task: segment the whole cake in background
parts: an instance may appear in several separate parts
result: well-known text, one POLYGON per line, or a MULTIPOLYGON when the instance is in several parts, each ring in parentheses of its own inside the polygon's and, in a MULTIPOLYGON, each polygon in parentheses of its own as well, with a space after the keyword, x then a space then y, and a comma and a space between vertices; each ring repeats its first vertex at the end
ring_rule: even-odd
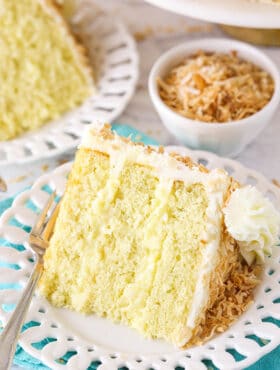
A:
POLYGON ((81 104, 84 100, 94 92, 94 83, 91 70, 83 47, 76 42, 57 6, 50 0, 0 0, 0 43, 1 47, 0 78, 1 82, 0 89, 0 141, 9 140, 29 130, 35 129, 47 122, 57 118, 62 114, 81 104))
POLYGON ((163 338, 179 347, 200 343, 211 337, 214 333, 223 331, 244 312, 253 298, 253 291, 259 282, 259 276, 265 256, 277 241, 280 220, 280 216, 273 206, 256 188, 249 186, 242 187, 223 170, 217 169, 210 171, 190 159, 174 153, 169 155, 162 147, 157 149, 134 143, 115 134, 106 125, 93 127, 86 133, 77 154, 60 208, 53 235, 45 255, 43 276, 40 282, 40 292, 56 306, 69 308, 86 314, 95 313, 116 322, 121 322, 151 338, 163 338))

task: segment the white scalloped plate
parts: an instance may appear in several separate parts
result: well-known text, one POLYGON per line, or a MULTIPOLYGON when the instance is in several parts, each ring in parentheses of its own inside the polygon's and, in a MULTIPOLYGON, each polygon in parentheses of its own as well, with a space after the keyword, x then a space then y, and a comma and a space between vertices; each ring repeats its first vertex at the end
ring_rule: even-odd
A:
POLYGON ((261 28, 271 29, 272 28, 280 28, 280 8, 279 4, 273 4, 268 0, 264 1, 258 0, 145 0, 148 2, 159 7, 181 14, 191 17, 220 24, 225 24, 235 26, 261 28))
MULTIPOLYGON (((224 333, 211 340, 204 345, 181 351, 162 341, 145 340, 133 330, 120 325, 113 324, 108 320, 99 318, 94 315, 86 316, 63 309, 56 309, 39 295, 35 295, 25 322, 36 322, 38 326, 34 326, 24 331, 20 336, 19 342, 25 351, 53 369, 86 370, 92 362, 99 362, 98 370, 115 370, 125 366, 130 370, 170 370, 180 366, 189 370, 206 370, 205 359, 211 360, 216 367, 229 370, 245 368, 279 345, 280 341, 280 328, 269 322, 268 316, 280 320, 280 247, 276 247, 271 258, 267 258, 262 282, 255 294, 255 301, 246 313, 242 315, 238 321, 224 333), (47 338, 54 338, 42 349, 36 349, 36 344, 47 338), (237 352, 244 356, 237 362, 231 354, 237 352), (65 361, 61 360, 68 351, 72 357, 65 361), (262 341, 260 346, 256 341, 257 336, 262 341)), ((56 189, 59 195, 63 194, 67 176, 72 164, 68 163, 39 178, 32 188, 19 195, 14 202, 12 207, 3 214, 0 220, 0 236, 11 243, 24 245, 26 249, 19 251, 7 246, 0 246, 0 284, 20 283, 18 290, 0 288, 0 319, 4 326, 11 315, 4 304, 15 304, 18 300, 22 290, 33 268, 32 255, 28 245, 28 232, 11 225, 11 219, 31 227, 36 219, 36 213, 27 207, 27 203, 31 201, 40 210, 49 196, 47 192, 56 189), (3 262, 10 264, 4 268, 3 262)), ((260 174, 244 167, 235 161, 219 157, 208 152, 194 151, 179 147, 169 147, 168 149, 188 155, 210 168, 219 167, 227 170, 242 183, 254 183, 261 191, 272 199, 279 208, 280 202, 280 191, 260 174)))
POLYGON ((91 1, 82 0, 80 4, 74 19, 74 26, 84 38, 84 42, 87 47, 94 69, 97 74, 97 93, 86 100, 84 104, 72 111, 65 114, 60 118, 44 125, 39 129, 25 134, 13 140, 0 143, 0 165, 5 165, 13 163, 23 163, 60 154, 77 146, 86 125, 93 121, 111 122, 117 118, 126 107, 134 92, 138 78, 139 70, 138 52, 133 38, 122 23, 115 19, 113 15, 102 13, 94 7, 91 1))

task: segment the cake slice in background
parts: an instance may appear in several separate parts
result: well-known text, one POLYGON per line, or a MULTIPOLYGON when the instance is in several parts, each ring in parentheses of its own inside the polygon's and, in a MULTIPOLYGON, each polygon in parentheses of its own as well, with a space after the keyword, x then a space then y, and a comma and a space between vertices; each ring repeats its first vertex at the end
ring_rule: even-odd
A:
POLYGON ((0 71, 0 78, 1 82, 0 89, 0 141, 11 139, 29 130, 35 129, 47 122, 57 118, 62 114, 78 106, 94 92, 94 83, 91 70, 88 63, 84 48, 75 41, 63 17, 53 2, 49 0, 0 0, 0 46, 1 50, 0 71))
POLYGON ((242 188, 222 170, 207 171, 204 167, 195 164, 188 158, 166 153, 163 148, 155 149, 136 144, 111 132, 107 125, 101 128, 92 127, 87 133, 77 154, 69 179, 51 241, 45 255, 44 272, 40 285, 41 292, 55 306, 68 308, 85 313, 95 313, 117 322, 121 322, 137 330, 147 337, 162 338, 180 347, 204 341, 216 332, 224 331, 247 307, 253 298, 253 290, 259 281, 258 277, 265 254, 276 241, 280 217, 269 201, 262 197, 255 188, 247 187, 242 188), (243 204, 240 210, 243 214, 238 214, 238 204, 243 204))

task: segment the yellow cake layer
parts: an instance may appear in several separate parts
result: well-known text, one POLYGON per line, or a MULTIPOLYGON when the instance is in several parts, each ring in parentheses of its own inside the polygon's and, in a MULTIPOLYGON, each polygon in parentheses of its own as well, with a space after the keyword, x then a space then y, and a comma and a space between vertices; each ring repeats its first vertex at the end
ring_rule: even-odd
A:
POLYGON ((55 232, 45 258, 45 271, 41 284, 41 290, 54 305, 67 307, 86 313, 94 312, 137 329, 147 336, 167 339, 175 343, 186 324, 199 272, 204 244, 201 238, 205 228, 205 212, 208 201, 202 184, 187 186, 181 181, 170 182, 170 188, 166 187, 149 167, 127 162, 116 179, 112 174, 109 156, 89 149, 80 149, 77 155, 57 222, 55 232))
POLYGON ((84 59, 69 32, 61 16, 52 5, 50 1, 44 0, 0 0, 0 46, 1 50, 0 69, 0 141, 11 139, 26 131, 36 129, 46 122, 57 118, 63 113, 79 105, 91 94, 93 83, 87 67, 83 65, 84 59))

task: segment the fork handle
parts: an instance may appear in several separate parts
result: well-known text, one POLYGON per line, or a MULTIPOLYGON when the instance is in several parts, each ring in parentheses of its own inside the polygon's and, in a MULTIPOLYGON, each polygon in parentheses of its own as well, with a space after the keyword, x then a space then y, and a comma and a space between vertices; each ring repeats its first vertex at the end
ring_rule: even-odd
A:
POLYGON ((16 348, 17 342, 18 337, 33 295, 34 291, 39 280, 42 274, 43 268, 43 263, 39 260, 36 265, 31 275, 26 287, 23 292, 22 296, 17 305, 11 317, 0 336, 0 370, 8 370, 11 366, 16 348))

